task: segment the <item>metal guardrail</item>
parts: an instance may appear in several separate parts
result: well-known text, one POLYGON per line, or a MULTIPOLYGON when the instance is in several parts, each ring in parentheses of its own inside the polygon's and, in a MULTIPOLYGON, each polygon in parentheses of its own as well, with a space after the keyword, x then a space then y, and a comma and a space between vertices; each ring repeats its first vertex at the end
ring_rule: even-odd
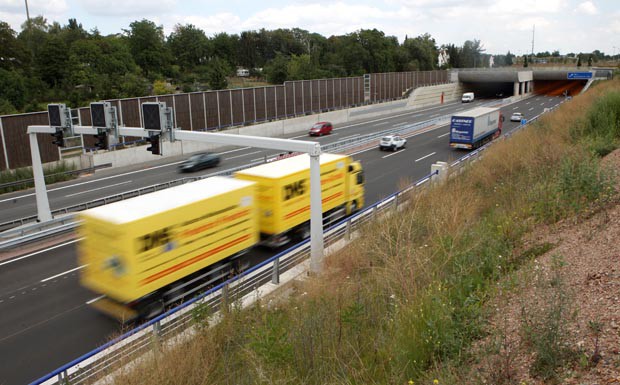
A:
MULTIPOLYGON (((189 337, 196 325, 194 321, 207 309, 211 315, 222 309, 223 304, 229 304, 235 301, 248 301, 256 297, 256 291, 263 295, 270 290, 263 285, 275 287, 299 274, 289 274, 302 262, 309 258, 309 239, 274 256, 236 277, 232 278, 195 298, 170 310, 165 313, 98 348, 68 363, 30 384, 78 384, 89 383, 94 379, 113 374, 121 364, 125 364, 157 346, 171 341, 177 342, 189 337), (284 274, 290 275, 283 279, 284 274)), ((365 223, 390 210, 398 210, 399 206, 407 201, 411 191, 421 186, 425 186, 437 172, 427 175, 410 186, 385 198, 360 212, 328 228, 324 233, 326 249, 333 251, 342 247, 355 237, 355 232, 365 223)), ((450 167, 459 169, 467 163, 480 157, 481 153, 497 141, 493 141, 478 149, 471 152, 451 163, 450 167)), ((526 125, 523 125, 501 137, 507 138, 526 125)), ((544 112, 527 121, 527 125, 537 120, 544 112)))

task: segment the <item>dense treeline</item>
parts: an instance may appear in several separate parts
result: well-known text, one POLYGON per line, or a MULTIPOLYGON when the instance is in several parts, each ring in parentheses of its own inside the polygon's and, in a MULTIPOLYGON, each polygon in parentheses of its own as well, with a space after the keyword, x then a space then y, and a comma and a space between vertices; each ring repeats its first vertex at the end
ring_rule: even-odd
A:
MULTIPOLYGON (((176 25, 171 34, 165 37, 163 28, 148 20, 135 21, 119 34, 102 36, 97 29, 87 31, 73 18, 64 26, 56 22, 49 24, 45 18, 39 16, 23 24, 21 32, 17 33, 5 22, 0 21, 0 114, 45 110, 47 102, 64 102, 73 107, 81 106, 91 101, 175 92, 169 83, 186 92, 201 90, 206 88, 221 89, 228 87, 227 77, 234 75, 237 67, 242 67, 274 84, 280 84, 287 80, 356 76, 366 73, 423 70, 454 67, 474 67, 489 66, 489 58, 479 40, 467 41, 461 46, 450 44, 440 47, 429 34, 405 39, 401 45, 395 36, 387 36, 379 30, 361 30, 341 36, 326 37, 300 29, 287 29, 248 31, 237 34, 220 33, 209 37, 200 29, 192 25, 176 25), (442 51, 446 60, 437 60, 442 51)), ((495 56, 494 65, 513 65, 514 54, 495 56)))

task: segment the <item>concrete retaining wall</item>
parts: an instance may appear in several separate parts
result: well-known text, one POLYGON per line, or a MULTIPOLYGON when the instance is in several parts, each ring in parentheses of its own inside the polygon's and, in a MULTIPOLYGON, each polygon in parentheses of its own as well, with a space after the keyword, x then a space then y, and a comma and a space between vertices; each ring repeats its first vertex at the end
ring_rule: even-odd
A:
POLYGON ((413 108, 418 108, 441 104, 441 97, 443 92, 443 102, 446 103, 460 100, 464 90, 460 83, 449 83, 440 85, 425 87, 415 89, 409 98, 407 105, 413 108))

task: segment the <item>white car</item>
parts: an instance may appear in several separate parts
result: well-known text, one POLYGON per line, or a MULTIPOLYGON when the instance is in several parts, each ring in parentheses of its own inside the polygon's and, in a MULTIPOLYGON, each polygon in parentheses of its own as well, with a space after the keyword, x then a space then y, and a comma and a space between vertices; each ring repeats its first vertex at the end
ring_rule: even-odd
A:
POLYGON ((395 151, 405 147, 407 141, 403 138, 398 135, 389 135, 381 138, 379 146, 380 150, 390 150, 395 151))
POLYGON ((523 118, 523 114, 519 112, 514 112, 511 116, 510 121, 515 122, 520 122, 523 118))

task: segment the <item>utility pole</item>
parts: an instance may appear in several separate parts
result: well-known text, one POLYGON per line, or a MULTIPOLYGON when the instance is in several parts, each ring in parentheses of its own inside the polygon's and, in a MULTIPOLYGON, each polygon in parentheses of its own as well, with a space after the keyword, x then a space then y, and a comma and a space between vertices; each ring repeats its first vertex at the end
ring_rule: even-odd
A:
POLYGON ((27 21, 29 28, 30 26, 30 20, 28 4, 27 0, 25 0, 25 4, 27 16, 27 21))
POLYGON ((534 50, 535 34, 535 25, 533 25, 532 40, 532 45, 531 52, 532 58, 534 55, 534 50))

